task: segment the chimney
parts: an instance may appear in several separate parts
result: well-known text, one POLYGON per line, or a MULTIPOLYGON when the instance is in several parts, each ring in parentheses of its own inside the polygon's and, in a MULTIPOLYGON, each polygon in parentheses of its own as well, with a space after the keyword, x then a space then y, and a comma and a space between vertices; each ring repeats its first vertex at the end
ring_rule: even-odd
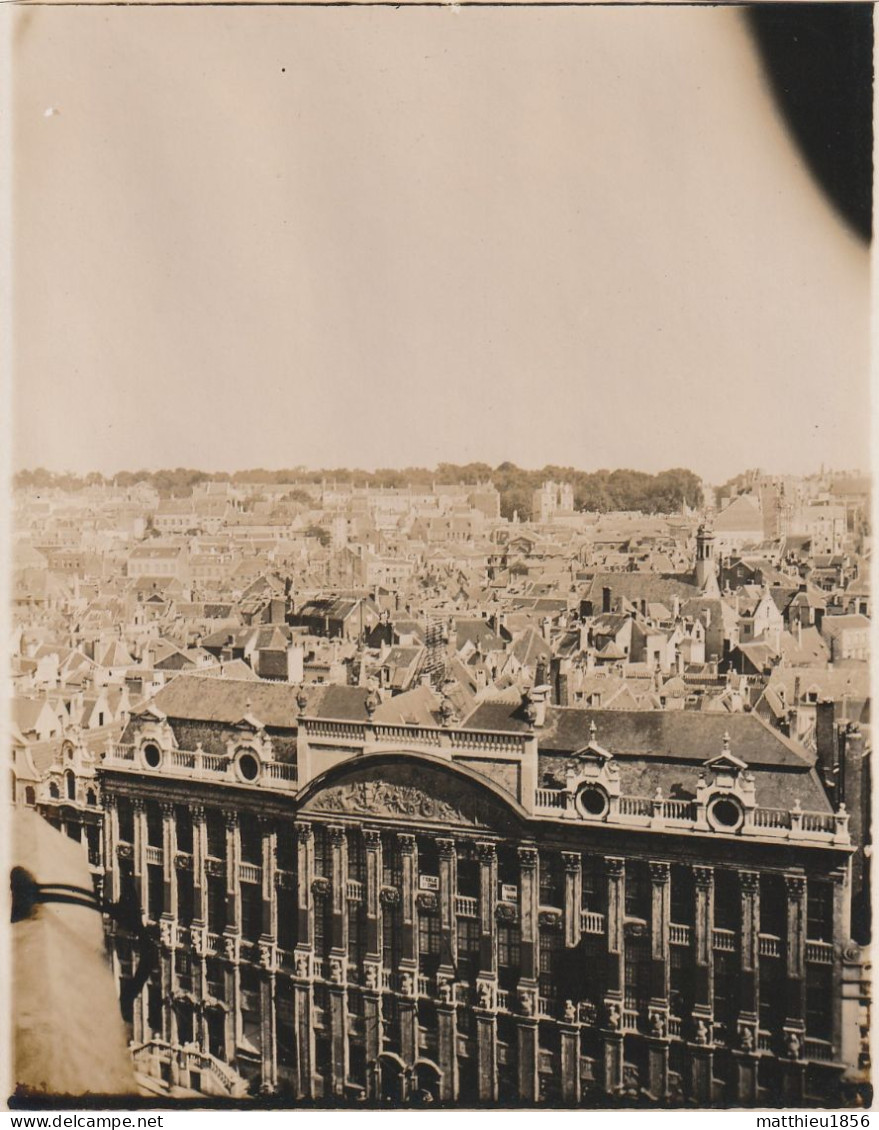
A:
POLYGON ((864 739, 857 724, 850 723, 841 736, 839 799, 844 804, 849 815, 849 831, 852 843, 857 849, 852 861, 852 937, 862 944, 870 940, 870 898, 869 863, 864 854, 865 844, 869 841, 871 808, 870 756, 865 753, 864 739))
POLYGON ((792 706, 798 706, 800 702, 801 692, 801 679, 799 675, 797 675, 794 680, 793 699, 792 706))
POLYGON ((838 763, 837 738, 835 722, 835 706, 832 700, 818 702, 816 709, 816 742, 817 754, 825 787, 833 787, 835 773, 838 763))

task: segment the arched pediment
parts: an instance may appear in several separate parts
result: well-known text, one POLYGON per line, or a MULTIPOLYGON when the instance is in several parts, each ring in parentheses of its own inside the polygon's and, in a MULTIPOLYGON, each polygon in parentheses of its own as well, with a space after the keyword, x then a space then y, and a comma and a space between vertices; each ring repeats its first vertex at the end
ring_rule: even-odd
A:
POLYGON ((430 757, 397 753, 359 757, 333 767, 310 784, 302 797, 300 810, 303 814, 344 815, 470 828, 503 834, 516 834, 526 816, 517 802, 504 796, 488 781, 469 770, 430 757))

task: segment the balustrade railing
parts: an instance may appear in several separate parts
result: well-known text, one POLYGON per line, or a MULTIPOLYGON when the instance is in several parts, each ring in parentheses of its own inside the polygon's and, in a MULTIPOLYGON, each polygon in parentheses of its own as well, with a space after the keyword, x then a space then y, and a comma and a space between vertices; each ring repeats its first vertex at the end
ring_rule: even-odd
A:
POLYGON ((686 946, 690 944, 691 931, 689 926, 684 924, 669 923, 669 938, 670 944, 686 946))
MULTIPOLYGON (((187 777, 224 776, 231 783, 242 784, 231 771, 233 761, 227 754, 210 752, 198 748, 194 750, 166 750, 161 763, 153 772, 187 777)), ((253 781, 243 782, 250 785, 290 789, 295 788, 297 781, 296 765, 263 759, 261 774, 253 781)), ((108 768, 121 765, 126 766, 137 762, 138 755, 136 746, 129 744, 109 745, 104 761, 108 768)))
POLYGON ((758 939, 758 952, 760 957, 767 957, 776 958, 781 956, 781 939, 774 935, 760 933, 758 939))
POLYGON ((600 935, 604 934, 605 930, 605 914, 585 909, 581 911, 581 931, 584 933, 600 935))
POLYGON ((734 952, 736 935, 734 931, 725 929, 715 928, 713 931, 713 947, 717 950, 727 952, 734 952))
POLYGON ((455 913, 460 916, 474 918, 478 916, 478 899, 469 896, 455 895, 455 913))
POLYGON ((242 861, 240 864, 240 878, 242 882, 261 883, 262 879, 262 868, 252 863, 242 861))
POLYGON ((805 946, 805 958, 807 962, 825 964, 832 964, 834 956, 833 944, 822 941, 813 941, 807 939, 805 946))
POLYGON ((646 797, 628 796, 621 796, 619 799, 619 811, 621 815, 628 816, 637 816, 648 817, 653 815, 653 803, 652 799, 646 797))
POLYGON ((363 900, 363 892, 364 886, 362 882, 357 880, 349 879, 346 883, 346 894, 347 900, 359 902, 363 900))
POLYGON ((162 866, 164 859, 163 848, 149 845, 146 848, 146 860, 148 864, 162 866))
POLYGON ((554 810, 561 810, 565 809, 567 802, 567 792, 564 790, 544 788, 539 788, 535 790, 535 801, 536 807, 554 810))
POLYGON ((806 1059, 820 1062, 832 1062, 834 1057, 833 1054, 833 1045, 828 1041, 806 1038, 804 1042, 804 1051, 806 1059))

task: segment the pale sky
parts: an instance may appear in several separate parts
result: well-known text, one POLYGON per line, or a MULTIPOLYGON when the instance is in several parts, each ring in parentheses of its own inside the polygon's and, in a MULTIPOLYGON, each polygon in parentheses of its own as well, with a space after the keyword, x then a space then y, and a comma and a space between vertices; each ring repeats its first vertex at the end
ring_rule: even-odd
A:
POLYGON ((728 9, 42 8, 16 10, 13 321, 15 465, 81 471, 191 466, 203 468, 435 465, 439 461, 656 469, 687 465, 713 482, 751 466, 793 472, 868 465, 869 257, 821 198, 775 112, 740 12, 728 9))

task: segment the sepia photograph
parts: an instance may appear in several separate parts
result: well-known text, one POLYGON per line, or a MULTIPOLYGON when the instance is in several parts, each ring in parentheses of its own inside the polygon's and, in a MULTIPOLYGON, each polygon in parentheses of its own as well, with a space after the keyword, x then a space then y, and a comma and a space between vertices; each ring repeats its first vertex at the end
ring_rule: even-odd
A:
POLYGON ((10 280, 5 575, 8 924, 4 1046, 7 1110, 211 1112, 358 1111, 838 1111, 856 1127, 871 1107, 871 317, 873 14, 872 4, 128 3, 14 1, 8 8, 10 280))

